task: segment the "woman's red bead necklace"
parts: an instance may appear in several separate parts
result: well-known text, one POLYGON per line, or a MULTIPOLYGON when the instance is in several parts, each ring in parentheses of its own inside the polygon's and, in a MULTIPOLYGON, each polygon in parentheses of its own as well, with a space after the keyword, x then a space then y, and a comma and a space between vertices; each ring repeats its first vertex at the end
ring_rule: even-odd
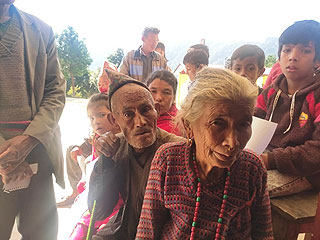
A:
MULTIPOLYGON (((201 180, 198 168, 198 165, 194 154, 193 157, 193 162, 195 173, 196 171, 197 184, 196 201, 196 205, 192 223, 190 240, 194 240, 195 232, 197 224, 197 220, 199 212, 200 205, 201 191, 201 180)), ((215 240, 219 239, 221 235, 221 229, 223 225, 223 217, 226 205, 226 203, 228 196, 228 191, 230 183, 230 168, 228 168, 227 177, 226 177, 224 189, 222 202, 218 219, 218 224, 216 229, 215 240)))

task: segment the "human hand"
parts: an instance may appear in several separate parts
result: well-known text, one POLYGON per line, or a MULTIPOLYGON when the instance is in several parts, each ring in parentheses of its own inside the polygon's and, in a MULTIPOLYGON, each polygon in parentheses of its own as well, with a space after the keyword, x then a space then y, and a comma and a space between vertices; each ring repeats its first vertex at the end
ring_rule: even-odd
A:
POLYGON ((268 154, 261 154, 260 156, 267 170, 268 169, 269 169, 268 154))
POLYGON ((72 159, 76 161, 77 161, 77 157, 82 155, 82 150, 78 147, 80 146, 75 146, 77 147, 74 147, 72 151, 70 153, 72 159))
POLYGON ((2 144, 0 146, 0 174, 3 175, 7 175, 11 172, 15 170, 26 158, 33 148, 38 144, 38 140, 30 136, 26 135, 20 135, 6 141, 2 144))
POLYGON ((114 134, 112 132, 108 132, 102 135, 94 141, 93 145, 98 153, 101 154, 105 155, 107 157, 112 157, 117 151, 120 145, 120 142, 119 137, 118 137, 114 134))
POLYGON ((32 177, 33 173, 32 170, 27 162, 23 161, 20 165, 16 167, 16 169, 11 172, 10 173, 6 175, 2 175, 2 180, 4 184, 6 184, 12 181, 19 180, 21 180, 25 178, 29 178, 32 177))

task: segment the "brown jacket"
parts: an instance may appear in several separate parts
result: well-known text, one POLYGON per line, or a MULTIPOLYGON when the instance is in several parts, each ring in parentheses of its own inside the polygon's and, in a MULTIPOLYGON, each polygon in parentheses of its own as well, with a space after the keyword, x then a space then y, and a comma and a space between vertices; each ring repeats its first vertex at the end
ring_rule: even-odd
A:
MULTIPOLYGON (((58 59, 57 50, 55 43, 55 36, 50 26, 43 22, 38 18, 17 9, 13 6, 17 12, 24 37, 25 60, 26 76, 28 82, 31 87, 29 94, 30 94, 31 106, 33 119, 23 134, 32 136, 39 140, 42 145, 46 148, 49 157, 52 163, 57 183, 64 188, 63 167, 63 157, 60 138, 60 132, 58 122, 65 104, 65 81, 63 77, 58 59)), ((0 135, 0 144, 6 140, 0 135)))
POLYGON ((118 200, 119 192, 120 192, 124 202, 124 206, 119 211, 116 215, 111 218, 106 226, 102 229, 92 238, 96 240, 103 239, 134 239, 139 219, 150 168, 151 162, 157 149, 164 143, 170 142, 187 141, 183 138, 175 135, 158 128, 156 135, 156 142, 145 150, 142 155, 138 157, 140 161, 145 162, 144 167, 138 179, 133 179, 132 176, 136 165, 132 163, 136 161, 137 158, 133 152, 131 147, 127 142, 122 134, 120 138, 120 146, 114 158, 115 164, 111 163, 107 165, 107 161, 111 160, 103 156, 97 162, 90 178, 88 204, 91 210, 95 199, 96 201, 95 220, 100 220, 109 216, 118 200))

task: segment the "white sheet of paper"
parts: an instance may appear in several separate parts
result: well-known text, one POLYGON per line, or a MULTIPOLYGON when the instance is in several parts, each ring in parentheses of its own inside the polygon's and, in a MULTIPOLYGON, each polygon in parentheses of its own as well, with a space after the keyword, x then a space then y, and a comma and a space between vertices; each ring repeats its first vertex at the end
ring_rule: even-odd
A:
MULTIPOLYGON (((12 181, 6 184, 4 184, 3 189, 4 192, 9 193, 13 191, 21 189, 28 188, 31 180, 31 176, 30 178, 25 178, 21 180, 12 181)), ((29 165, 32 170, 33 174, 36 174, 38 171, 38 163, 34 163, 29 165)))
POLYGON ((245 148, 253 151, 259 155, 262 154, 270 142, 278 124, 273 122, 268 121, 260 118, 254 117, 253 116, 252 129, 252 135, 245 148))

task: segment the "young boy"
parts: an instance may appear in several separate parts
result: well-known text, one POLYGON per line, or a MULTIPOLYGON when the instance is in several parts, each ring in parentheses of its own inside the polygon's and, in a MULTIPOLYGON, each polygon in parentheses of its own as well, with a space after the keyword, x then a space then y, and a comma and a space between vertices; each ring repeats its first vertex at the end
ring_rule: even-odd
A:
MULTIPOLYGON (((265 69, 264 67, 265 57, 264 51, 259 47, 255 45, 247 44, 236 49, 233 53, 231 57, 231 70, 236 73, 246 78, 255 85, 258 78, 264 73, 265 69)), ((259 87, 259 94, 261 93, 263 89, 259 87)))
POLYGON ((313 187, 320 191, 320 76, 319 71, 316 71, 320 64, 320 24, 314 20, 297 21, 285 30, 279 38, 279 48, 278 52, 281 69, 283 73, 276 79, 274 83, 264 90, 258 97, 254 115, 277 123, 278 125, 274 135, 268 147, 269 152, 261 155, 262 159, 268 169, 276 169, 281 173, 286 173, 294 175, 306 177, 313 187))
POLYGON ((208 65, 208 57, 205 51, 198 49, 197 49, 187 53, 184 57, 183 62, 185 66, 186 70, 187 73, 192 84, 194 81, 196 73, 202 69, 203 67, 208 65))

